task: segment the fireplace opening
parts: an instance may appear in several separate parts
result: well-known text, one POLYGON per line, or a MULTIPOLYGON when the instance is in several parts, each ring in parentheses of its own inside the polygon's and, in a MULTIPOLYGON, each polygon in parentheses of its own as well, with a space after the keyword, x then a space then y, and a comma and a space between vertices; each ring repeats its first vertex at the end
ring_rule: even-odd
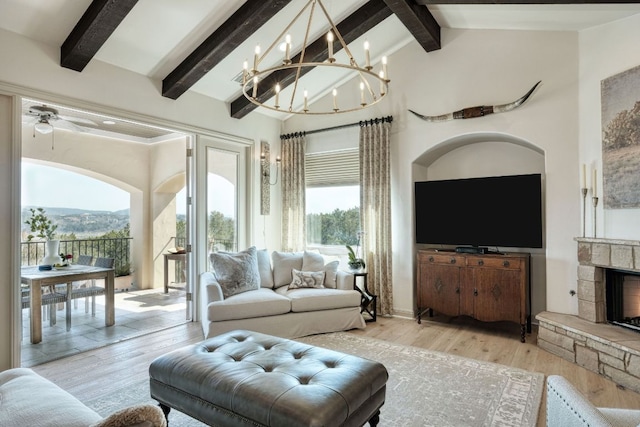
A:
POLYGON ((606 282, 606 312, 608 322, 635 330, 640 332, 640 273, 631 272, 612 269, 607 269, 605 278, 606 282))

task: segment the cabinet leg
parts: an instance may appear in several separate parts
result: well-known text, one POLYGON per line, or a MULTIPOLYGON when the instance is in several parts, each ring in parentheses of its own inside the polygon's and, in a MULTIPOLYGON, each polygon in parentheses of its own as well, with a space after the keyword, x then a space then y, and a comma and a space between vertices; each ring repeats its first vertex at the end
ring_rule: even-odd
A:
POLYGON ((524 324, 522 324, 521 327, 521 342, 524 343, 525 343, 525 329, 526 325, 524 324))

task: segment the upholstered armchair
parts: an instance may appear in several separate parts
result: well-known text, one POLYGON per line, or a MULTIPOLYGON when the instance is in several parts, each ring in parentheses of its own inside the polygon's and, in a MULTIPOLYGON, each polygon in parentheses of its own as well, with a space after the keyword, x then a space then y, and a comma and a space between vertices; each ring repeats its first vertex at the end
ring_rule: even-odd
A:
POLYGON ((598 408, 593 405, 570 383, 563 376, 552 375, 547 378, 546 417, 546 426, 551 427, 632 427, 640 426, 640 410, 609 408, 598 408))

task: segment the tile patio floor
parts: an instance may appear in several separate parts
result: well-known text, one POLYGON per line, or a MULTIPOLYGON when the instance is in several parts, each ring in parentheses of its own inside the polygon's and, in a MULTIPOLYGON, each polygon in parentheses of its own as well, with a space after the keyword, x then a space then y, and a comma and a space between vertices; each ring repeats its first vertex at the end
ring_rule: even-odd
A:
POLYGON ((29 333, 29 309, 23 309, 22 322, 21 367, 28 367, 117 342, 181 324, 186 322, 186 300, 184 291, 172 290, 166 294, 160 289, 151 289, 126 292, 116 292, 115 297, 115 325, 110 327, 104 326, 104 296, 96 297, 96 317, 91 317, 91 309, 89 305, 89 313, 85 313, 84 299, 78 300, 78 308, 72 308, 72 321, 71 331, 66 332, 65 310, 63 306, 57 312, 56 325, 50 326, 48 317, 43 321, 42 330, 43 341, 37 344, 30 344, 29 333))

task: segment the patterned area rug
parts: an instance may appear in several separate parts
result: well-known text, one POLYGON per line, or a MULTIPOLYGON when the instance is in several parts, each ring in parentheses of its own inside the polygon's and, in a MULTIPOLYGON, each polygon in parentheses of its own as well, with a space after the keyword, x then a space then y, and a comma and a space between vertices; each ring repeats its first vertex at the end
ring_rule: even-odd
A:
MULTIPOLYGON (((389 372, 385 403, 381 410, 380 427, 436 426, 440 427, 485 426, 535 426, 541 401, 545 375, 501 365, 461 357, 344 333, 334 333, 305 337, 297 340, 313 345, 331 349, 377 361, 383 364, 389 372)), ((103 416, 130 405, 145 402, 155 403, 149 396, 148 381, 85 403, 103 416)), ((177 411, 170 411, 170 426, 175 427, 205 425, 177 411)))

